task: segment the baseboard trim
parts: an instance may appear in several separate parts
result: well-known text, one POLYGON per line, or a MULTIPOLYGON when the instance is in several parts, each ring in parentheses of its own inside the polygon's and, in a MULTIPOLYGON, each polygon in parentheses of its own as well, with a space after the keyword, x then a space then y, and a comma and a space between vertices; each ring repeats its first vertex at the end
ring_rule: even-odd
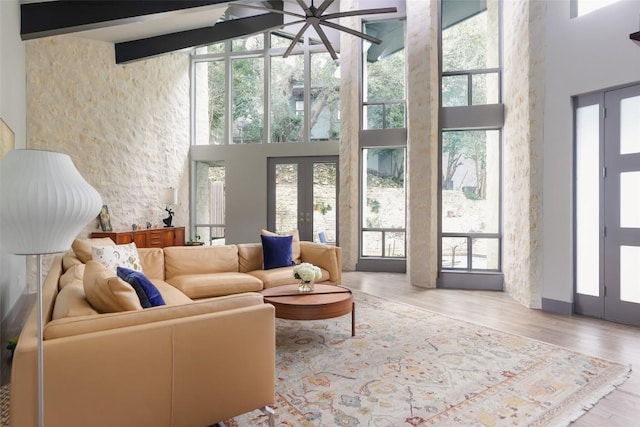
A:
POLYGON ((542 311, 547 312, 564 315, 572 315, 574 312, 574 307, 573 303, 569 302, 555 300, 551 299, 543 298, 542 297, 541 306, 542 311))

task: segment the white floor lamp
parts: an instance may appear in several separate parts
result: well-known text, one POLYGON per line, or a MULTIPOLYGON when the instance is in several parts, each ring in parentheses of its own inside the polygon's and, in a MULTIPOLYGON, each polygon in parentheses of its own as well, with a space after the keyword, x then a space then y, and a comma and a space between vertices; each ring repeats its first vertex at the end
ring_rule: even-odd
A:
POLYGON ((101 196, 82 178, 68 155, 54 152, 34 150, 15 150, 8 153, 0 164, 0 211, 3 245, 10 253, 21 255, 37 255, 38 367, 38 425, 42 427, 44 423, 43 352, 43 333, 41 255, 68 251, 74 239, 90 220, 96 218, 102 206, 101 196))

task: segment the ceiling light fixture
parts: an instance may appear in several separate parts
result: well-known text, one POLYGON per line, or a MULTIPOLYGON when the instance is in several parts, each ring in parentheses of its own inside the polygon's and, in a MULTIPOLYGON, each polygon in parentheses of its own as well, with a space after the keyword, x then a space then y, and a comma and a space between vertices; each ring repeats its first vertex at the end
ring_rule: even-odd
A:
POLYGON ((304 15, 297 13, 265 7, 238 3, 234 6, 256 9, 296 17, 301 19, 284 24, 283 27, 285 26, 303 23, 303 25, 293 39, 291 43, 283 55, 285 58, 289 56, 298 42, 309 27, 313 27, 331 56, 335 60, 339 58, 321 26, 324 26, 348 33, 376 44, 380 44, 382 40, 344 26, 329 21, 329 20, 347 17, 387 13, 397 13, 397 7, 379 8, 337 12, 338 13, 323 14, 327 9, 335 0, 324 0, 320 6, 316 8, 312 0, 310 7, 302 0, 296 0, 305 13, 304 15))

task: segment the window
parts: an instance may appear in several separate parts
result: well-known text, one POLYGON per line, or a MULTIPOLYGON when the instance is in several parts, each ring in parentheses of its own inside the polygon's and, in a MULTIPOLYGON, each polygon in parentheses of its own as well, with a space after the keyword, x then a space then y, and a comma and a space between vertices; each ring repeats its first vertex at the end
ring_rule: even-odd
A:
POLYGON ((223 162, 212 162, 196 161, 195 164, 195 234, 200 236, 200 240, 205 242, 205 245, 218 245, 225 244, 225 167, 223 162))
POLYGON ((582 16, 589 13, 619 1, 620 0, 571 0, 571 18, 582 16))
POLYGON ((405 19, 391 19, 386 21, 364 22, 363 31, 384 41, 379 45, 362 41, 362 127, 360 133, 360 163, 361 167, 360 212, 360 254, 357 269, 368 271, 406 271, 406 188, 405 184, 406 124, 405 19))
POLYGON ((404 44, 405 20, 388 20, 390 21, 370 22, 363 25, 365 33, 381 38, 384 42, 379 45, 363 42, 363 129, 377 129, 406 128, 405 100, 406 96, 405 57, 404 44))
MULTIPOLYGON (((466 282, 460 275, 450 275, 449 273, 499 272, 501 268, 501 130, 504 120, 504 108, 501 103, 501 42, 500 38, 501 4, 499 0, 489 0, 485 2, 464 2, 452 0, 441 0, 441 112, 444 118, 441 125, 441 144, 440 265, 439 287, 475 287, 473 276, 466 282), (447 115, 447 110, 457 108, 457 114, 447 115), (455 278, 455 285, 450 278, 455 278)), ((501 275, 488 285, 490 289, 502 289, 502 280, 501 275)), ((494 279, 480 281, 485 286, 494 279)))
POLYGON ((246 37, 195 49, 192 58, 194 66, 194 106, 195 132, 194 145, 231 145, 271 143, 294 143, 310 141, 335 141, 339 139, 339 83, 338 62, 332 60, 322 44, 314 44, 306 35, 289 57, 282 57, 293 36, 280 31, 246 37), (268 97, 264 96, 268 87, 268 97))

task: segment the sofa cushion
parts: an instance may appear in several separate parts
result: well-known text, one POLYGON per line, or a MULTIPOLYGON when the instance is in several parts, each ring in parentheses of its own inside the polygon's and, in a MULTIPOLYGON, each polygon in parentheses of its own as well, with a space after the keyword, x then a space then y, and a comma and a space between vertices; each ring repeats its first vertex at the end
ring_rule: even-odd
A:
POLYGON ((301 254, 299 232, 297 229, 292 230, 288 232, 280 233, 276 233, 268 231, 269 230, 262 229, 260 234, 263 235, 271 236, 288 235, 292 236, 292 258, 295 263, 298 264, 301 262, 301 254))
POLYGON ((92 259, 102 264, 106 267, 114 272, 117 272, 117 267, 124 267, 133 270, 142 271, 142 268, 135 243, 130 243, 128 244, 118 245, 96 246, 92 246, 92 259))
POLYGON ((295 265, 292 259, 292 236, 271 236, 261 235, 262 246, 263 250, 263 268, 266 270, 270 269, 295 265))
MULTIPOLYGON (((289 267, 285 267, 266 270, 257 270, 247 273, 262 281, 264 289, 281 285, 297 283, 297 281, 293 276, 293 266, 289 267)), ((329 272, 320 267, 321 273, 321 278, 315 281, 317 283, 323 282, 329 280, 329 272)))
POLYGON ((171 277, 166 280, 169 284, 174 286, 184 293, 184 294, 193 299, 226 295, 243 292, 251 292, 263 290, 263 285, 261 281, 252 275, 236 272, 218 272, 220 273, 201 274, 191 274, 171 277))
POLYGON ((245 273, 255 270, 261 270, 263 265, 262 244, 260 243, 246 243, 244 244, 237 244, 238 250, 239 271, 245 273))
POLYGON ((75 265, 80 265, 84 263, 77 257, 77 256, 73 250, 70 250, 63 255, 62 259, 62 263, 63 271, 67 271, 75 265))
POLYGON ((138 254, 143 271, 146 277, 150 279, 157 279, 164 280, 165 274, 164 253, 162 248, 137 248, 138 254))
POLYGON ((182 292, 178 289, 170 284, 162 280, 156 279, 150 279, 159 291, 165 301, 166 305, 177 305, 188 304, 194 301, 182 292))
POLYGON ((88 302, 85 295, 82 280, 76 280, 63 288, 58 294, 56 298, 52 315, 52 320, 68 317, 95 315, 99 312, 93 308, 88 302))
POLYGON ((72 248, 76 255, 82 263, 86 263, 92 259, 92 246, 100 246, 115 245, 115 243, 112 239, 108 238, 91 238, 89 239, 75 239, 72 244, 72 248))
POLYGON ((59 282, 59 290, 61 290, 65 287, 74 282, 77 281, 82 284, 85 266, 84 264, 76 264, 70 268, 60 277, 59 282))
POLYGON ((135 291, 131 285, 117 277, 115 273, 96 261, 90 261, 86 263, 83 281, 83 286, 86 297, 89 303, 98 311, 104 313, 134 310, 141 310, 142 307, 135 291))
POLYGON ((98 316, 94 315, 62 318, 48 322, 44 329, 44 340, 79 335, 94 332, 106 331, 114 329, 194 316, 263 304, 263 296, 258 293, 243 293, 228 296, 197 301, 181 305, 156 307, 144 310, 105 314, 98 316))
POLYGON ((236 245, 224 245, 220 246, 204 246, 192 247, 184 246, 164 247, 165 260, 165 281, 172 283, 169 279, 176 276, 198 274, 205 274, 225 272, 238 272, 238 250, 236 245))
POLYGON ((143 308, 155 307, 156 306, 166 305, 159 291, 155 286, 142 272, 118 266, 117 269, 117 275, 132 286, 136 292, 143 308))

